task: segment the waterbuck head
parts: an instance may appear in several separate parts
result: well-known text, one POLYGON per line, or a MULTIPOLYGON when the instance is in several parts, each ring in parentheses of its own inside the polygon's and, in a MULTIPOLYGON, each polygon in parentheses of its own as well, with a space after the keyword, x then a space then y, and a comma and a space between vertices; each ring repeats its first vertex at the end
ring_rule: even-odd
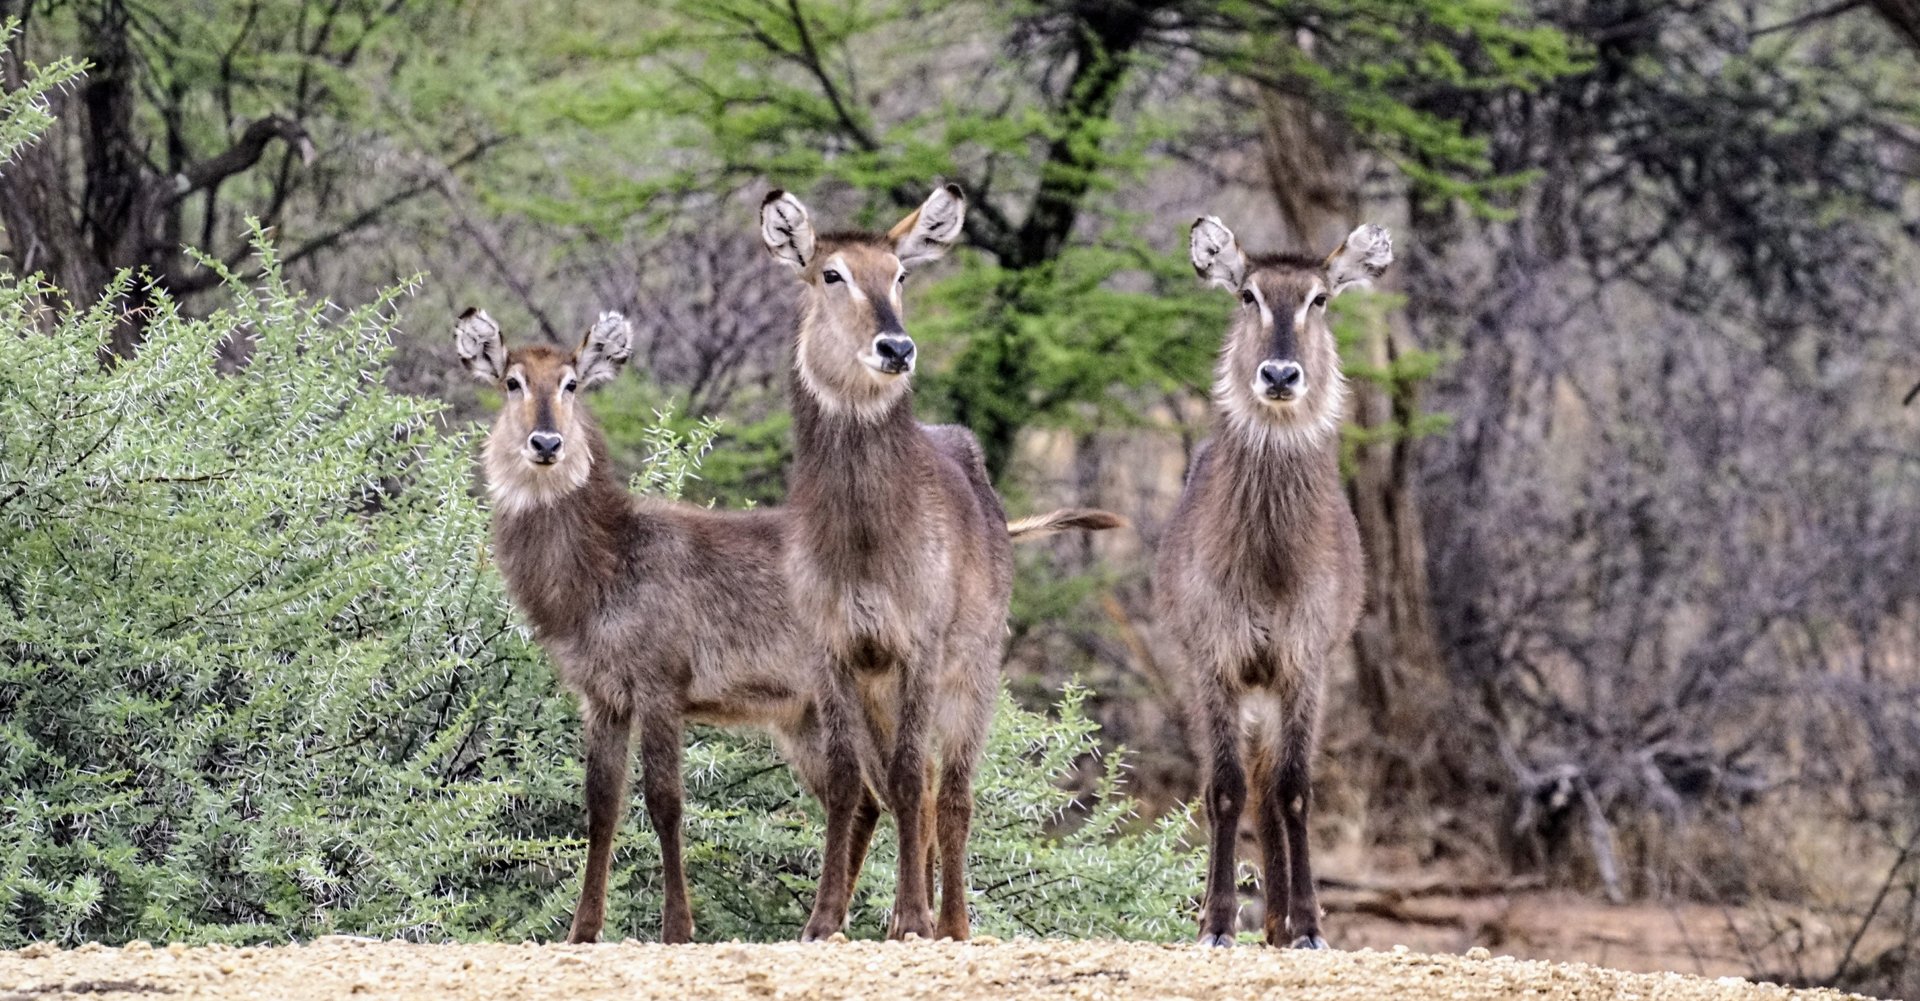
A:
POLYGON ((1190 260, 1203 280, 1236 293, 1241 305, 1231 327, 1217 367, 1213 397, 1238 427, 1263 438, 1275 435, 1318 443, 1337 428, 1342 416, 1344 391, 1336 344, 1325 315, 1329 300, 1348 289, 1365 285, 1383 273, 1392 260, 1391 238, 1385 228, 1368 223, 1355 229, 1338 248, 1322 260, 1300 255, 1245 255, 1232 232, 1214 216, 1197 219, 1190 232, 1190 260))
POLYGON ((558 499, 586 484, 594 461, 588 433, 593 419, 578 399, 578 393, 612 380, 632 353, 631 325, 619 313, 604 312, 572 353, 542 343, 505 350, 498 325, 483 311, 469 308, 455 323, 456 351, 473 376, 501 390, 506 397, 488 436, 484 454, 485 479, 497 509, 511 512, 533 509, 558 499))
POLYGON ((793 270, 805 285, 802 318, 796 351, 797 367, 802 386, 829 412, 851 412, 864 419, 884 413, 905 391, 916 361, 916 348, 903 323, 903 288, 910 270, 938 259, 961 236, 966 204, 961 188, 950 184, 939 188, 919 207, 884 233, 856 232, 816 234, 805 206, 790 193, 775 190, 764 200, 761 211, 762 237, 773 257, 793 270))

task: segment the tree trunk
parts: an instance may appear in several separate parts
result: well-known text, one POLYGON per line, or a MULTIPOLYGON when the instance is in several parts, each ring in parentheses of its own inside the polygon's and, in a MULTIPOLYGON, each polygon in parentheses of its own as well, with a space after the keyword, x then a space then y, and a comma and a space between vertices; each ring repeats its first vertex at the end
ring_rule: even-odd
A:
MULTIPOLYGON (((213 193, 224 179, 253 168, 273 141, 285 142, 310 163, 314 147, 296 119, 271 114, 252 122, 229 148, 198 162, 186 162, 176 134, 169 134, 167 163, 150 163, 135 107, 142 99, 142 58, 134 49, 136 30, 126 0, 98 0, 75 6, 87 70, 73 95, 57 94, 56 124, 0 172, 0 224, 5 230, 8 267, 21 276, 43 273, 66 295, 69 309, 86 307, 122 270, 136 273, 103 358, 131 356, 143 339, 154 288, 180 296, 211 286, 217 279, 210 271, 182 268, 181 205, 187 197, 213 193)), ((25 85, 30 24, 12 39, 11 51, 0 63, 0 81, 9 91, 25 85)), ((18 13, 13 3, 0 0, 0 17, 18 13)))

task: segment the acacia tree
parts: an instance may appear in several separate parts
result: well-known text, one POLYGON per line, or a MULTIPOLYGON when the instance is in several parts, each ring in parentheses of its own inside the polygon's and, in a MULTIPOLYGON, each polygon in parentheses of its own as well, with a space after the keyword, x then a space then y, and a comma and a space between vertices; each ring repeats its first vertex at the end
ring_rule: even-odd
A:
POLYGON ((567 197, 522 199, 520 205, 590 227, 637 214, 664 222, 695 204, 703 225, 718 208, 711 195, 768 179, 788 186, 839 185, 872 222, 918 204, 932 178, 959 182, 970 195, 966 240, 985 257, 947 285, 934 335, 965 336, 942 389, 949 413, 979 434, 993 473, 1005 472, 1018 431, 1035 421, 1059 421, 1087 405, 1125 412, 1114 388, 1192 386, 1205 372, 1213 312, 1196 302, 1185 266, 1137 235, 1115 189, 1176 148, 1201 147, 1219 112, 1200 114, 1192 94, 1233 107, 1261 89, 1315 95, 1360 138, 1441 194, 1482 204, 1495 190, 1480 143, 1410 100, 1435 80, 1517 83, 1558 72, 1567 64, 1562 36, 1527 25, 1510 4, 1328 0, 1306 3, 1175 0, 1034 0, 1012 5, 724 0, 668 5, 638 48, 615 52, 624 69, 637 55, 639 72, 616 85, 569 89, 555 104, 602 131, 644 129, 655 169, 567 197), (1312 57, 1272 43, 1305 30, 1317 39, 1312 57), (1133 274, 1135 292, 1118 294, 1109 279, 1133 274))

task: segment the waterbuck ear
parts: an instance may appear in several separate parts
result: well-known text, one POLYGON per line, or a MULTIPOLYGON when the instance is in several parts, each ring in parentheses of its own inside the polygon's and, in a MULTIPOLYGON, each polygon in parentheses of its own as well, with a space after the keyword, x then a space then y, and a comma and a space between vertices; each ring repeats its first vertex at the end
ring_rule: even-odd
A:
POLYGON ((482 382, 495 385, 505 376, 506 354, 503 346, 499 327, 484 310, 469 308, 460 315, 454 327, 457 353, 470 373, 482 382))
POLYGON ((895 252, 904 267, 911 269, 938 259, 961 238, 967 204, 962 190, 957 184, 947 184, 936 189, 920 207, 894 225, 886 235, 894 242, 895 252))
POLYGON ((1190 231, 1190 260, 1198 275, 1208 283, 1233 291, 1240 289, 1246 279, 1247 261, 1232 231, 1215 216, 1202 216, 1194 222, 1190 231))
POLYGON ((763 242, 775 259, 797 271, 805 268, 814 257, 815 233, 806 207, 792 194, 777 189, 766 195, 761 208, 761 222, 763 242))
POLYGON ((1327 271, 1331 287, 1330 294, 1337 295, 1350 288, 1368 285, 1387 269, 1393 258, 1391 239, 1388 229, 1371 223, 1358 226, 1327 259, 1327 271))
POLYGON ((574 365, 581 389, 588 389, 613 380, 631 355, 632 347, 632 327, 621 313, 609 311, 602 314, 586 335, 574 358, 574 365))

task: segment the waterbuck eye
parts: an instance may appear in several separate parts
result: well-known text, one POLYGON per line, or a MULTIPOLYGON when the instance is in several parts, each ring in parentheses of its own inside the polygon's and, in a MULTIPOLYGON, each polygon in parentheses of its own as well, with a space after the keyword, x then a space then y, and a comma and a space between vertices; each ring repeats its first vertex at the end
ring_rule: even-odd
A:
POLYGON ((1255 297, 1251 290, 1243 290, 1240 294, 1241 301, 1245 304, 1252 305, 1255 301, 1255 297))
POLYGON ((508 392, 518 392, 522 387, 520 382, 517 378, 509 377, 505 382, 505 387, 508 392))
POLYGON ((1317 308, 1324 308, 1328 302, 1328 297, 1325 293, 1321 293, 1314 298, 1312 305, 1317 308))
POLYGON ((898 274, 895 282, 898 284, 904 285, 907 279, 907 273, 903 271, 898 274))
POLYGON ((823 272, 823 280, 829 284, 839 283, 843 281, 842 276, 835 270, 827 270, 823 272))
POLYGON ((577 390, 578 384, 577 380, 573 378, 569 378, 563 386, 563 390, 569 394, 573 393, 577 390))

